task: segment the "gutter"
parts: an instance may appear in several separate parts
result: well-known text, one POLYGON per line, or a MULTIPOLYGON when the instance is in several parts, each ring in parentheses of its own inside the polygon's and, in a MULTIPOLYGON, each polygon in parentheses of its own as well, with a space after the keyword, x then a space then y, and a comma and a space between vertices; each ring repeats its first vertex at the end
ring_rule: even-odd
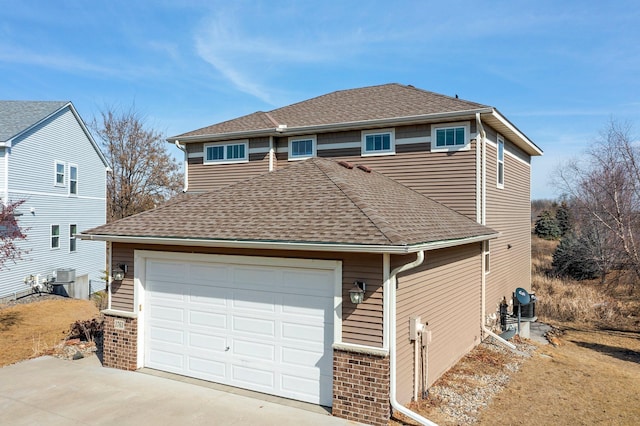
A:
MULTIPOLYGON (((484 335, 488 335, 494 338, 497 342, 510 349, 516 350, 516 346, 502 338, 490 330, 486 327, 486 263, 486 242, 482 242, 483 246, 481 266, 481 331, 484 335)), ((480 221, 481 225, 486 226, 486 133, 480 117, 479 112, 476 116, 477 124, 482 146, 481 149, 482 176, 481 191, 481 210, 480 221)), ((480 141, 477 141, 477 146, 480 141)))
POLYGON ((405 254, 451 247, 494 239, 499 237, 499 232, 485 235, 456 239, 423 243, 412 245, 381 245, 326 243, 285 242, 271 241, 254 241, 186 238, 128 236, 89 234, 78 234, 77 237, 83 240, 116 242, 121 243, 131 243, 210 247, 285 250, 323 251, 392 254, 405 254))
MULTIPOLYGON (((437 426, 437 424, 407 408, 398 402, 396 398, 396 388, 397 384, 396 369, 397 371, 396 327, 397 317, 396 319, 397 274, 412 269, 421 265, 424 261, 425 256, 423 251, 419 251, 415 260, 409 263, 400 266, 394 269, 385 280, 383 284, 383 289, 384 295, 388 295, 385 306, 384 319, 387 320, 388 328, 388 339, 387 344, 389 348, 390 368, 390 403, 393 409, 412 419, 422 425, 431 426, 437 426)), ((390 260, 390 255, 384 256, 385 273, 389 270, 390 260)))
POLYGON ((188 154, 186 148, 186 146, 182 145, 181 146, 179 142, 176 138, 175 142, 175 146, 184 153, 184 184, 183 191, 185 194, 188 190, 188 154))

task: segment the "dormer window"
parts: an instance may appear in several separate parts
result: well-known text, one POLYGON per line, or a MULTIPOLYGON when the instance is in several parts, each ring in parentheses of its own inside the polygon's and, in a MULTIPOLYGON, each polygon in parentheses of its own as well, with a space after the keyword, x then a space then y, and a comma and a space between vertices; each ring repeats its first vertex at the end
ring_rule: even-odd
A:
POLYGON ((298 160, 310 158, 316 156, 316 136, 311 136, 309 137, 295 137, 289 138, 288 151, 288 160, 298 160))
POLYGON ((431 130, 431 151, 451 151, 470 150, 470 132, 468 122, 462 123, 448 123, 432 125, 431 130))
POLYGON ((236 163, 248 161, 248 141, 239 141, 219 143, 210 143, 204 145, 205 156, 204 161, 205 164, 221 163, 236 163))
POLYGON ((395 133, 393 129, 381 129, 383 130, 362 131, 362 149, 361 153, 363 156, 395 154, 395 133))

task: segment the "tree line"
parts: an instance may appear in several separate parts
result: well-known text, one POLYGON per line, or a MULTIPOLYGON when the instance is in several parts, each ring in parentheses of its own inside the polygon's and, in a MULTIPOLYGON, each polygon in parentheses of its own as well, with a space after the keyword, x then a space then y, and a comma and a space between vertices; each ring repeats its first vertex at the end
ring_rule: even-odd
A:
POLYGON ((535 222, 534 233, 545 239, 561 239, 553 255, 553 272, 580 280, 598 278, 602 284, 614 285, 623 282, 629 285, 632 292, 640 281, 640 141, 632 136, 632 126, 612 119, 582 156, 564 164, 555 172, 554 183, 562 193, 561 201, 542 211, 535 222))

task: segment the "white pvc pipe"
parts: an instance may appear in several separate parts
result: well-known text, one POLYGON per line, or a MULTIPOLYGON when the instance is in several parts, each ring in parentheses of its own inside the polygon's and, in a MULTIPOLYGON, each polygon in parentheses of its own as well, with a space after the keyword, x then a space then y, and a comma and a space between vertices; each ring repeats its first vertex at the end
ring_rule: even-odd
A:
MULTIPOLYGON (((417 257, 414 261, 401 266, 395 269, 391 272, 388 280, 385 280, 385 287, 384 292, 389 294, 389 347, 390 369, 390 402, 393 409, 416 421, 422 425, 429 426, 438 426, 437 424, 422 416, 410 410, 398 402, 396 398, 396 385, 397 381, 396 372, 397 366, 396 343, 396 291, 397 281, 396 277, 398 273, 414 268, 422 264, 424 260, 424 251, 417 252, 417 257)), ((385 261, 389 262, 389 257, 385 257, 385 261)))

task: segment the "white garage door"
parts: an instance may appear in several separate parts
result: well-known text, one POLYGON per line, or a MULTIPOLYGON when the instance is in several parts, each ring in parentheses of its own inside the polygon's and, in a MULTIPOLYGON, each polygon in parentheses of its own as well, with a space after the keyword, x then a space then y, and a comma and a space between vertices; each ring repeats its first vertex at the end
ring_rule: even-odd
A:
POLYGON ((145 283, 145 366, 170 372, 331 407, 332 397, 332 356, 335 270, 292 266, 305 262, 288 260, 291 265, 269 266, 254 258, 226 257, 222 262, 218 256, 215 261, 198 261, 180 262, 156 259, 146 259, 145 283), (248 263, 239 263, 246 258, 248 263))

